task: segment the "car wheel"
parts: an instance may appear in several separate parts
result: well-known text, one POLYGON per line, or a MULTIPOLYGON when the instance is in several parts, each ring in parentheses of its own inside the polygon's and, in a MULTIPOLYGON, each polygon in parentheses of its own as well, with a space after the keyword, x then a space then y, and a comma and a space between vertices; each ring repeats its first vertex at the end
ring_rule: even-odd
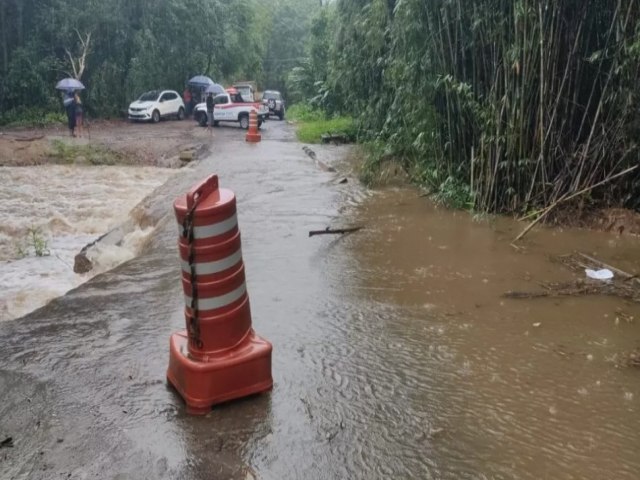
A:
POLYGON ((180 107, 177 114, 177 119, 179 120, 183 120, 185 117, 185 113, 184 108, 180 107))
POLYGON ((219 121, 214 120, 213 125, 214 127, 218 127, 219 125, 219 121))
POLYGON ((152 114, 152 122, 154 123, 158 123, 160 120, 160 114, 158 110, 154 110, 152 114))
POLYGON ((284 118, 285 114, 284 109, 279 112, 278 113, 278 117, 280 121, 284 120, 284 118))
POLYGON ((205 127, 207 124, 207 115, 204 113, 200 112, 197 117, 198 123, 201 127, 205 127))
POLYGON ((245 114, 244 114, 239 117, 240 126, 241 128, 247 130, 249 127, 249 116, 245 114))
POLYGON ((258 123, 257 125, 259 129, 260 129, 263 123, 263 122, 262 118, 258 118, 258 123))

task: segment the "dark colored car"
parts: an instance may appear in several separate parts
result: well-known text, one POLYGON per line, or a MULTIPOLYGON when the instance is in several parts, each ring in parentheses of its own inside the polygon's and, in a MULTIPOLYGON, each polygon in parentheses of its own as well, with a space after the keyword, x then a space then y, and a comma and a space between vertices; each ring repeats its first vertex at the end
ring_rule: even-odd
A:
POLYGON ((262 101, 264 105, 268 106, 269 110, 269 115, 273 115, 277 116, 280 120, 284 120, 286 109, 285 102, 280 92, 273 90, 266 90, 263 94, 262 101))

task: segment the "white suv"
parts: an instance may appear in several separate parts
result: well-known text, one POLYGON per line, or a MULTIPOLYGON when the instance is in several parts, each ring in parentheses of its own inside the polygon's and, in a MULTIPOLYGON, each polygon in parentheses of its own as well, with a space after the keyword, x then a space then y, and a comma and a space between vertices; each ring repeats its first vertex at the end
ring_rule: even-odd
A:
POLYGON ((128 118, 131 120, 159 122, 161 118, 174 117, 181 121, 185 116, 185 109, 183 101, 181 97, 176 91, 170 90, 154 90, 142 94, 137 100, 130 104, 128 111, 128 118))

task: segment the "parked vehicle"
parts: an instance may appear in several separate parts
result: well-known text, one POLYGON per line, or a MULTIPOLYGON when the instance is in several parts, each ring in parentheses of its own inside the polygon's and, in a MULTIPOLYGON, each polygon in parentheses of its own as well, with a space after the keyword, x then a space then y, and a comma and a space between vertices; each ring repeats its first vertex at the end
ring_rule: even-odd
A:
POLYGON ((176 91, 170 90, 153 90, 143 94, 135 101, 130 104, 128 111, 128 119, 135 121, 150 121, 156 123, 162 118, 174 117, 181 121, 185 116, 185 107, 182 98, 176 91))
POLYGON ((253 86, 249 83, 239 83, 233 86, 241 95, 245 102, 255 102, 255 90, 253 86))
MULTIPOLYGON (((219 94, 214 97, 214 126, 216 126, 221 122, 239 122, 242 129, 248 129, 249 123, 249 114, 251 110, 257 110, 259 128, 268 115, 268 108, 258 103, 244 102, 239 92, 235 89, 227 89, 225 93, 219 94)), ((194 115, 194 119, 202 126, 206 126, 207 122, 206 101, 195 106, 194 115)))
POLYGON ((269 111, 269 115, 276 115, 280 120, 284 120, 286 109, 284 99, 279 91, 271 90, 266 90, 263 94, 262 103, 268 107, 269 111))

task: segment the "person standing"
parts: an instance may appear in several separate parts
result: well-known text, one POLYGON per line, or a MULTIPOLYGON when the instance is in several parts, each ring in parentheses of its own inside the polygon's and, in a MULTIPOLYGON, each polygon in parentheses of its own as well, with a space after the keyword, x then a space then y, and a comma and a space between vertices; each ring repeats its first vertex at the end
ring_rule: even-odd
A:
POLYGON ((212 129, 214 122, 214 101, 212 93, 208 93, 206 99, 206 105, 208 121, 207 124, 208 124, 208 128, 211 132, 212 134, 212 129))
POLYGON ((77 90, 74 95, 76 128, 78 132, 78 136, 82 138, 83 130, 83 108, 81 99, 77 90))
POLYGON ((183 98, 184 104, 186 108, 186 114, 188 118, 191 114, 192 110, 192 96, 191 92, 188 87, 184 90, 183 94, 183 98))
POLYGON ((75 100, 73 91, 69 90, 64 94, 63 103, 67 116, 68 122, 68 126, 71 136, 75 138, 76 119, 75 100))

